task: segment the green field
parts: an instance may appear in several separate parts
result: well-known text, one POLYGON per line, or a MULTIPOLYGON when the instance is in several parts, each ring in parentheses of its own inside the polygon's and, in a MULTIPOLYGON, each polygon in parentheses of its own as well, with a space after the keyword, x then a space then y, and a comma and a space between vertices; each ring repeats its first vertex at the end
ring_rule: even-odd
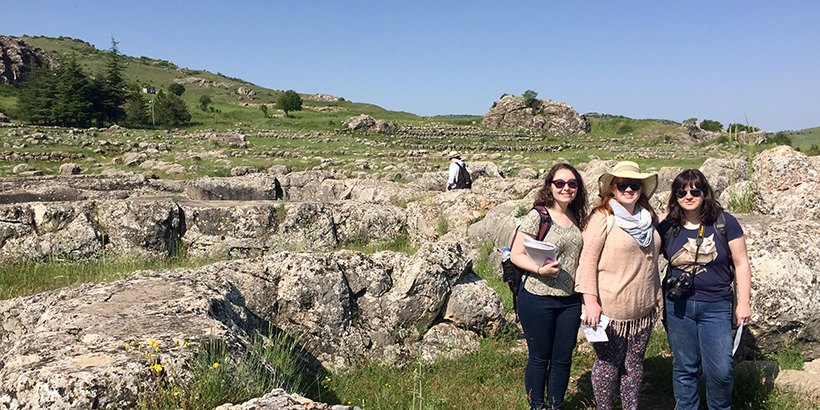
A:
POLYGON ((804 149, 809 148, 813 145, 820 145, 820 127, 815 127, 797 131, 790 131, 785 133, 792 139, 792 146, 804 149))

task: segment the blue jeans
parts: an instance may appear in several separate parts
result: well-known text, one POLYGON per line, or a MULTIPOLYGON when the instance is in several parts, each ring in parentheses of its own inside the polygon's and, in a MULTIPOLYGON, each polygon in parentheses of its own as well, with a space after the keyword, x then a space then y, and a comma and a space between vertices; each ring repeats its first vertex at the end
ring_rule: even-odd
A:
POLYGON ((705 377, 708 409, 713 410, 731 409, 733 381, 732 354, 732 322, 731 301, 707 302, 690 300, 686 298, 680 298, 674 303, 666 301, 667 336, 673 355, 673 387, 678 410, 698 410, 700 398, 698 388, 700 376, 699 366, 705 377))
POLYGON ((528 360, 525 372, 525 387, 530 405, 534 410, 543 406, 549 409, 560 409, 563 405, 564 397, 569 381, 573 350, 576 344, 580 320, 582 298, 580 294, 564 297, 532 295, 522 287, 517 300, 518 313, 528 347, 528 360), (545 401, 545 386, 547 391, 547 396, 545 401))

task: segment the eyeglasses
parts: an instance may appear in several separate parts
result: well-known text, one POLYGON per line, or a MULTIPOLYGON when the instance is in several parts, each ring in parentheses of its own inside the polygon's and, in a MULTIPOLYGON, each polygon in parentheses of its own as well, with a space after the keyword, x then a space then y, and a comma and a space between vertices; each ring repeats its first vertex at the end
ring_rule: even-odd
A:
POLYGON ((694 188, 690 190, 686 190, 682 189, 677 191, 676 194, 677 198, 681 199, 685 197, 686 197, 687 193, 692 193, 690 194, 694 197, 699 197, 701 196, 703 192, 701 189, 694 188))
POLYGON ((632 191, 637 191, 642 188, 642 184, 638 182, 629 183, 619 182, 616 185, 617 189, 622 192, 626 191, 627 187, 631 188, 632 191))
POLYGON ((552 183, 557 189, 563 189, 566 184, 571 189, 577 189, 578 187, 578 181, 574 179, 568 180, 570 181, 566 181, 560 179, 556 180, 553 180, 552 183))

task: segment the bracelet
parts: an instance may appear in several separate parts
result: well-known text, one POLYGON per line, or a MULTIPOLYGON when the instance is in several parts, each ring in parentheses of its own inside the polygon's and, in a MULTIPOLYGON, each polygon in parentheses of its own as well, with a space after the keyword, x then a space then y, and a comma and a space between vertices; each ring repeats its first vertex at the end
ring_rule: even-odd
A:
POLYGON ((539 276, 540 274, 541 276, 540 271, 541 266, 538 266, 536 270, 536 272, 539 276))

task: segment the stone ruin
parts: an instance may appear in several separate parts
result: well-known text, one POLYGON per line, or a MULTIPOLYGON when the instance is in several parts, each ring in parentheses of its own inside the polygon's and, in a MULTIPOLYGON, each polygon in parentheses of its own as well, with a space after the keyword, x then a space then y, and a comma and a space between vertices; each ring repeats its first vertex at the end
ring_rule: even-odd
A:
MULTIPOLYGON (((442 192, 439 185, 338 178, 322 171, 296 172, 277 169, 276 173, 256 172, 233 177, 167 181, 134 174, 48 176, 0 179, 0 255, 5 263, 33 260, 80 260, 167 257, 183 247, 192 255, 231 259, 197 268, 138 273, 114 283, 83 285, 0 302, 3 327, 0 331, 0 403, 7 408, 82 408, 117 403, 126 407, 135 403, 135 385, 145 365, 122 347, 128 340, 159 342, 164 363, 178 363, 179 377, 186 377, 182 364, 191 356, 173 340, 205 340, 215 336, 242 351, 255 331, 273 326, 299 338, 312 366, 340 370, 362 359, 398 365, 415 360, 429 362, 470 352, 482 337, 508 325, 497 294, 471 270, 481 243, 493 244, 490 264, 498 265, 498 249, 506 245, 517 222, 517 208, 529 206, 540 180, 479 175, 472 190, 442 192), (349 243, 384 243, 400 235, 421 247, 414 255, 385 251, 370 255, 338 248, 349 243), (442 217, 449 230, 443 235, 434 228, 442 217)), ((785 146, 758 153, 751 163, 753 178, 749 181, 745 158, 708 160, 701 168, 720 193, 723 205, 729 204, 731 193, 751 189, 756 199, 755 214, 737 216, 745 231, 752 271, 752 320, 744 330, 742 352, 771 352, 786 342, 801 345, 808 359, 820 357, 816 346, 820 338, 818 274, 820 268, 820 157, 808 157, 785 146)), ((653 206, 662 213, 670 182, 681 169, 662 167, 653 206)), ((590 161, 582 172, 589 191, 594 192, 598 175, 610 170, 615 161, 590 161)))

